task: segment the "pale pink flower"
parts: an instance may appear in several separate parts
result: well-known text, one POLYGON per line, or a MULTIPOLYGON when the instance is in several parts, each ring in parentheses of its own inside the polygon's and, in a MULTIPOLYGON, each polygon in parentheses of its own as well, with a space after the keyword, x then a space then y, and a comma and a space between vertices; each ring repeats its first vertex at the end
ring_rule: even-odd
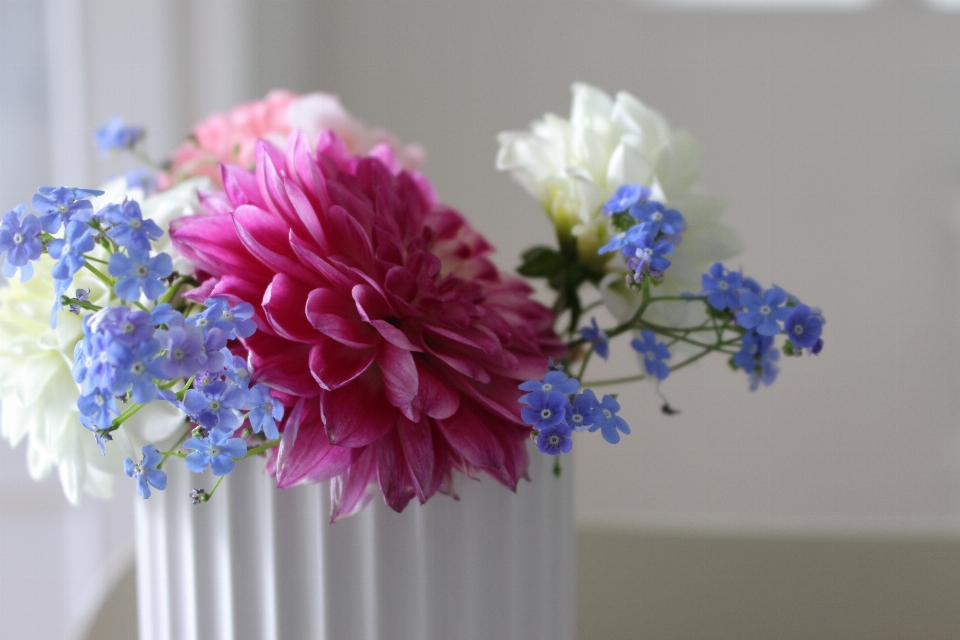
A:
POLYGON ((323 130, 331 130, 339 136, 350 153, 366 154, 379 144, 386 144, 391 147, 400 166, 407 169, 417 169, 425 159, 422 149, 415 145, 401 146, 392 135, 382 129, 369 129, 345 110, 336 96, 319 92, 300 96, 288 91, 274 90, 262 100, 241 104, 226 114, 216 113, 208 117, 196 126, 187 140, 176 150, 167 173, 160 176, 160 186, 164 187, 189 177, 208 177, 218 186, 220 179, 219 163, 235 164, 248 168, 254 167, 256 143, 261 139, 282 148, 290 132, 294 130, 304 131, 311 145, 315 144, 318 136, 323 130))
POLYGON ((207 215, 180 219, 171 231, 176 247, 213 279, 203 285, 203 295, 220 295, 254 304, 259 331, 245 341, 257 378, 271 387, 288 408, 280 449, 269 465, 282 488, 306 481, 331 480, 333 519, 355 512, 370 499, 369 485, 377 483, 387 504, 399 512, 414 498, 423 503, 437 492, 451 493, 454 469, 473 476, 482 470, 512 489, 526 473, 529 427, 520 420, 518 382, 544 375, 548 355, 562 355, 563 347, 551 330, 553 313, 530 298, 532 289, 520 279, 499 272, 487 256, 494 250, 456 211, 437 203, 424 178, 401 170, 388 145, 378 145, 368 157, 353 157, 335 134, 324 132, 314 156, 303 133, 292 134, 284 153, 267 142, 257 145, 255 172, 236 166, 223 166, 224 192, 206 197, 207 215))

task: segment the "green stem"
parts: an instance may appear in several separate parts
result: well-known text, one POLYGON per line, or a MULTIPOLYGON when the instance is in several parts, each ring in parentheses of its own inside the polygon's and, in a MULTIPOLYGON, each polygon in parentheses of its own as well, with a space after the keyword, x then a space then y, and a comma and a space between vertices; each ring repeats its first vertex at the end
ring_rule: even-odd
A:
POLYGON ((225 476, 220 476, 209 493, 207 495, 207 502, 211 498, 217 489, 219 487, 225 476))
POLYGON ((577 375, 575 376, 578 381, 582 379, 588 364, 589 360, 592 355, 594 351, 594 347, 592 345, 585 355, 579 371, 577 375))
POLYGON ((85 260, 84 267, 90 271, 109 287, 112 289, 114 283, 113 279, 107 276, 87 262, 85 260))
POLYGON ((111 431, 115 430, 127 420, 146 406, 146 402, 141 404, 136 404, 129 407, 121 413, 118 417, 114 419, 109 430, 111 431))
POLYGON ((275 447, 280 444, 281 440, 278 438, 248 450, 245 458, 253 456, 268 450, 275 447))
POLYGON ((672 372, 682 368, 700 359, 712 351, 710 350, 705 350, 700 353, 685 360, 675 365, 670 367, 670 371, 672 372))

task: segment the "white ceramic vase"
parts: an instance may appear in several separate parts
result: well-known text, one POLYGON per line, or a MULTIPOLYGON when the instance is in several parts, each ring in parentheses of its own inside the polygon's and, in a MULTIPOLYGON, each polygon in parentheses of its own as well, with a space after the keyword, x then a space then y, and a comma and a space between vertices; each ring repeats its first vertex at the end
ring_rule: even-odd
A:
POLYGON ((175 459, 167 462, 168 488, 145 501, 137 499, 137 556, 140 640, 539 640, 573 640, 575 600, 572 460, 566 456, 562 477, 552 476, 552 460, 534 451, 529 474, 532 482, 521 481, 516 495, 488 477, 476 482, 460 475, 456 481, 459 502, 439 494, 422 507, 413 502, 401 515, 389 510, 379 497, 355 516, 330 524, 327 483, 278 490, 257 462, 240 463, 207 504, 192 505, 187 495, 193 487, 211 488, 209 477, 191 475, 175 459))

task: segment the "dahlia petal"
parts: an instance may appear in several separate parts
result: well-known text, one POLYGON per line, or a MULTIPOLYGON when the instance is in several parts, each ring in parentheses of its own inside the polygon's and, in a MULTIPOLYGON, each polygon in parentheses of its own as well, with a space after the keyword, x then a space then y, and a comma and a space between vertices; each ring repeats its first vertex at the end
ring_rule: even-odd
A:
POLYGON ((317 338, 317 332, 308 319, 305 312, 309 293, 309 289, 300 282, 283 273, 278 273, 264 293, 262 306, 268 321, 278 334, 290 340, 306 343, 314 343, 317 338))
POLYGON ((352 515, 369 503, 373 495, 371 487, 377 467, 377 459, 373 448, 367 447, 358 452, 354 451, 348 470, 344 473, 332 479, 330 487, 331 497, 331 522, 352 515))
POLYGON ((509 428, 495 430, 494 434, 498 439, 505 454, 503 466, 497 469, 484 469, 488 474, 515 492, 520 478, 529 478, 527 474, 529 463, 529 456, 526 443, 529 439, 530 429, 522 428, 510 429, 509 428))
POLYGON ((285 179, 283 183, 285 188, 288 199, 297 215, 300 225, 313 240, 319 244, 324 243, 323 232, 320 224, 313 204, 301 189, 291 179, 285 179))
POLYGON ((313 270, 324 278, 333 286, 348 293, 357 283, 335 265, 316 254, 316 247, 312 247, 308 243, 291 232, 289 236, 290 245, 297 257, 304 266, 313 270))
POLYGON ((357 349, 366 349, 377 345, 383 340, 379 334, 361 319, 352 300, 329 289, 315 289, 308 295, 306 307, 306 318, 317 331, 347 346, 357 349))
POLYGON ((329 390, 337 389, 350 382, 365 371, 373 361, 377 351, 371 348, 360 350, 353 349, 331 339, 323 339, 313 345, 310 351, 309 360, 310 371, 322 388, 329 390))
POLYGON ((244 345, 248 348, 251 354, 251 363, 257 379, 265 382, 270 387, 295 396, 313 397, 319 395, 320 389, 310 371, 308 361, 311 345, 293 342, 264 332, 258 331, 243 340, 244 345))
POLYGON ((373 368, 369 368, 365 373, 346 385, 335 390, 321 391, 321 413, 330 443, 340 446, 354 448, 370 444, 384 435, 395 426, 400 414, 398 410, 387 401, 383 386, 383 381, 373 368))
POLYGON ((372 286, 364 284, 359 284, 353 287, 351 293, 361 318, 368 322, 374 319, 381 319, 393 316, 394 312, 384 296, 376 289, 372 286))
POLYGON ((292 411, 284 427, 276 465, 277 484, 279 488, 287 488, 306 481, 317 482, 328 480, 345 472, 350 464, 352 454, 351 450, 330 445, 319 418, 319 408, 316 401, 310 401, 309 408, 304 410, 304 399, 300 399, 292 411))
POLYGON ((405 333, 385 320, 375 319, 368 323, 373 326, 380 335, 388 342, 401 349, 419 352, 424 351, 421 347, 414 345, 405 333))
POLYGON ((420 409, 427 415, 433 418, 444 419, 453 415, 458 409, 461 397, 451 388, 449 384, 441 381, 430 368, 417 361, 418 380, 418 395, 417 399, 420 409))
POLYGON ((408 477, 408 471, 402 447, 394 429, 374 444, 377 455, 377 474, 378 482, 386 504, 398 513, 402 511, 416 494, 412 483, 408 477))
POLYGON ((347 257, 349 261, 365 271, 371 271, 374 263, 374 254, 369 237, 358 221, 353 218, 342 206, 334 205, 329 210, 323 225, 324 231, 324 248, 329 254, 347 257))
POLYGON ((260 139, 256 144, 256 168, 255 175, 260 192, 266 204, 266 210, 289 221, 290 208, 277 167, 285 168, 285 159, 282 153, 272 144, 260 139))
POLYGON ((260 262, 246 250, 233 227, 231 218, 219 215, 184 216, 171 222, 170 235, 176 249, 197 267, 210 273, 219 275, 225 272, 236 273, 249 273, 252 279, 268 282, 271 277, 270 273, 265 273, 260 262))
POLYGON ((427 342, 426 351, 442 361, 456 371, 470 378, 478 381, 482 383, 489 383, 491 379, 487 371, 471 360, 448 353, 434 349, 427 342))
POLYGON ((495 354, 502 350, 499 341, 495 340, 488 334, 473 327, 467 327, 455 332, 436 325, 427 325, 425 330, 438 336, 454 342, 483 352, 488 355, 495 354))
POLYGON ((417 422, 412 422, 404 418, 399 419, 396 432, 400 443, 411 479, 418 498, 423 503, 432 496, 434 485, 434 453, 432 428, 425 417, 417 422))
POLYGON ((229 201, 235 208, 245 204, 249 204, 266 209, 266 204, 259 190, 254 173, 236 165, 222 164, 221 169, 221 175, 225 193, 229 201))
POLYGON ((463 457, 466 462, 479 468, 496 469, 504 465, 505 453, 500 443, 487 426, 486 421, 480 418, 472 407, 462 401, 456 414, 450 418, 436 421, 445 439, 455 451, 463 457))
POLYGON ((390 403, 399 409, 409 419, 413 421, 419 420, 419 412, 413 405, 417 397, 419 378, 415 361, 411 352, 405 349, 399 348, 388 342, 384 342, 375 358, 382 372, 386 396, 390 403))
POLYGON ((287 273, 315 286, 323 283, 316 274, 304 267, 297 259, 288 242, 289 230, 280 219, 270 216, 267 212, 252 205, 243 205, 237 209, 234 215, 234 225, 240 239, 247 251, 262 263, 276 272, 287 273))

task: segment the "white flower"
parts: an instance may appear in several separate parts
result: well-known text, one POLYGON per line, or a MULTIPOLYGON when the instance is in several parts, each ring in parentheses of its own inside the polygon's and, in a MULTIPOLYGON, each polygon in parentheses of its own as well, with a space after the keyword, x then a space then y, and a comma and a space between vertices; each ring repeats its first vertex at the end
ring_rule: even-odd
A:
MULTIPOLYGON (((81 317, 63 309, 58 313, 56 330, 50 327, 49 320, 55 294, 51 271, 54 260, 45 254, 36 264, 35 276, 25 283, 11 281, 0 289, 0 434, 15 446, 26 437, 28 465, 31 476, 38 480, 57 469, 64 492, 69 501, 77 505, 85 492, 105 499, 112 494, 112 476, 123 473, 122 462, 127 457, 139 459, 144 444, 153 443, 160 447, 171 446, 184 431, 183 414, 165 402, 152 402, 113 433, 114 440, 106 444, 106 455, 101 454, 92 433, 81 425, 76 404, 80 391, 71 374, 75 345, 83 336, 81 317)), ((105 185, 103 195, 93 200, 95 209, 129 198, 138 200, 145 218, 152 218, 166 232, 154 248, 173 255, 175 268, 183 272, 193 271, 188 264, 170 245, 168 232, 170 221, 183 215, 191 215, 199 209, 197 190, 210 184, 206 179, 190 180, 144 199, 140 189, 128 189, 122 178, 105 185)), ((110 302, 108 288, 87 270, 82 269, 75 275, 70 294, 76 289, 90 289, 90 302, 103 306, 110 302)), ((93 256, 105 258, 98 247, 93 256)))
MULTIPOLYGON (((715 262, 725 260, 742 251, 738 235, 719 220, 724 204, 695 190, 700 171, 699 147, 687 132, 672 129, 664 117, 626 92, 618 93, 615 100, 597 88, 579 82, 572 87, 573 101, 569 120, 550 114, 532 124, 531 131, 500 133, 497 167, 509 173, 540 201, 557 228, 561 245, 575 246, 578 261, 596 274, 611 272, 600 284, 605 303, 618 321, 628 319, 639 303, 638 294, 623 282, 626 269, 622 259, 595 253, 612 236, 608 220, 599 210, 623 184, 638 184, 652 188, 653 198, 681 211, 688 225, 681 242, 670 256, 672 263, 657 294, 672 295, 688 291, 696 293, 701 289, 700 276, 715 262)), ((653 318, 673 323, 685 321, 687 305, 671 304, 652 309, 653 318)))

